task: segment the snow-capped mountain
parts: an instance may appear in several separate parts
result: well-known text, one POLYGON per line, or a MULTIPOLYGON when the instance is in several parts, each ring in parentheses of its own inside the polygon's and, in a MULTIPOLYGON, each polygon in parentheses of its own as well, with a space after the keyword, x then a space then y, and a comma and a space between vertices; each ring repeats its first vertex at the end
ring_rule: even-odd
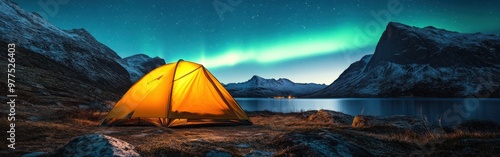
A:
MULTIPOLYGON (((77 72, 82 79, 86 79, 92 83, 100 87, 124 92, 131 83, 127 72, 117 61, 122 59, 111 49, 98 41, 84 29, 61 30, 47 21, 37 14, 27 12, 15 4, 9 1, 2 0, 0 3, 0 41, 7 43, 15 43, 17 48, 26 50, 21 53, 36 53, 67 67, 69 70, 77 72)), ((19 58, 20 65, 24 59, 19 58)))
POLYGON ((285 78, 279 78, 278 80, 274 79, 265 79, 256 75, 254 75, 251 79, 245 82, 237 83, 230 83, 224 86, 230 93, 234 97, 270 97, 281 96, 285 97, 290 96, 300 96, 312 93, 317 91, 326 87, 327 86, 323 84, 305 83, 295 83, 285 78))
MULTIPOLYGON (((67 103, 74 104, 80 102, 86 102, 98 100, 116 100, 132 85, 131 78, 135 79, 164 63, 163 58, 153 58, 143 55, 133 56, 124 60, 108 47, 96 40, 90 33, 83 29, 62 30, 51 24, 36 13, 28 13, 14 3, 7 0, 0 0, 0 49, 7 50, 7 44, 14 43, 16 51, 15 55, 16 63, 16 94, 29 98, 31 103, 67 103), (131 77, 128 69, 134 72, 131 77)), ((0 55, 0 65, 7 67, 7 55, 0 55)), ((0 86, 1 91, 7 91, 7 86, 0 86)), ((7 79, 1 79, 0 83, 5 84, 7 79)), ((6 70, 0 73, 6 76, 6 70)))
POLYGON ((123 58, 123 62, 120 62, 125 69, 129 72, 130 78, 132 82, 135 82, 143 76, 151 71, 156 68, 160 66, 165 64, 165 60, 161 58, 158 57, 152 58, 144 54, 139 54, 135 55, 123 58))
POLYGON ((382 35, 378 43, 374 54, 365 56, 359 61, 352 64, 328 87, 310 96, 313 97, 402 97, 406 96, 429 97, 498 97, 500 85, 500 36, 493 34, 484 34, 480 33, 468 34, 449 31, 432 27, 419 28, 391 22, 382 35))

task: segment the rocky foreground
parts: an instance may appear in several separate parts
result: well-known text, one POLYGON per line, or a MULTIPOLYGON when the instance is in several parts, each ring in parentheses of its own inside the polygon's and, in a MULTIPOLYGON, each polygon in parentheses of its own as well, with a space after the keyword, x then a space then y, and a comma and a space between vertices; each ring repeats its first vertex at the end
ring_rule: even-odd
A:
MULTIPOLYGON (((254 125, 225 126, 181 128, 169 128, 149 126, 117 127, 101 127, 97 126, 106 113, 88 109, 59 106, 35 106, 28 108, 20 108, 18 117, 16 137, 16 151, 1 149, 0 156, 22 155, 43 156, 72 156, 76 154, 94 156, 110 156, 114 155, 123 156, 406 156, 410 155, 443 156, 465 155, 476 156, 491 156, 500 154, 500 125, 493 122, 483 121, 469 121, 462 124, 450 127, 442 127, 436 122, 431 122, 418 118, 405 116, 375 117, 359 115, 353 116, 333 111, 320 110, 297 113, 290 113, 252 112, 248 114, 254 125), (51 111, 41 113, 32 110, 51 111), (53 111, 43 109, 51 107, 53 111)), ((2 118, 0 126, 7 126, 7 121, 2 118)))

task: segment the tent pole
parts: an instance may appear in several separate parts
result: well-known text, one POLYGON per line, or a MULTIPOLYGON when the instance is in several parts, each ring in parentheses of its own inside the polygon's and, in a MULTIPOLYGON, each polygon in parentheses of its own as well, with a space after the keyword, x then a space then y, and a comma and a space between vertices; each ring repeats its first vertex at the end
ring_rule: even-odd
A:
POLYGON ((166 117, 165 118, 167 119, 166 126, 168 126, 169 125, 171 121, 169 120, 168 113, 171 105, 172 99, 172 95, 173 95, 172 91, 174 86, 175 77, 178 66, 181 61, 185 61, 183 59, 179 59, 175 66, 173 74, 172 79, 170 90, 170 92, 168 103, 166 106, 166 115, 165 113, 166 117))

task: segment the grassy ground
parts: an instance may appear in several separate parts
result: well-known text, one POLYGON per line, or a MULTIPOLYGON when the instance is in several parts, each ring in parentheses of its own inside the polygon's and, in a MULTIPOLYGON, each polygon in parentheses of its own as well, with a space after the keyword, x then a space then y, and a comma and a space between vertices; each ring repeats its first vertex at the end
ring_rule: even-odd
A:
MULTIPOLYGON (((308 115, 312 112, 283 114, 279 113, 260 112, 248 113, 254 125, 229 126, 187 128, 170 128, 146 126, 140 127, 101 127, 97 126, 106 113, 54 105, 42 106, 34 105, 30 107, 19 107, 16 125, 16 151, 2 149, 0 153, 18 156, 32 152, 53 152, 75 137, 87 134, 97 133, 107 135, 121 139, 130 143, 144 156, 203 156, 208 152, 214 150, 227 152, 236 156, 241 156, 253 150, 272 152, 276 155, 281 156, 300 155, 301 147, 290 147, 290 141, 291 135, 304 134, 313 134, 321 135, 325 132, 334 133, 343 137, 347 142, 361 147, 374 155, 380 156, 395 155, 445 155, 455 154, 462 155, 499 155, 500 136, 499 132, 490 132, 458 131, 441 134, 427 134, 423 135, 410 132, 401 133, 397 132, 393 133, 389 131, 380 132, 380 128, 353 128, 348 125, 338 125, 325 122, 318 122, 308 121, 308 115)), ((3 117, 0 122, 1 130, 7 130, 8 122, 3 117)), ((7 146, 7 141, 2 139, 3 146, 7 146)))

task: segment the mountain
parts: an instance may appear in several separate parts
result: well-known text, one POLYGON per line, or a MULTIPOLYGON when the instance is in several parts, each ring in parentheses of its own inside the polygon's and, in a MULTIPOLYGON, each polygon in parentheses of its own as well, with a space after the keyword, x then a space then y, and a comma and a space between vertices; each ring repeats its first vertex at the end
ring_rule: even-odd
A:
MULTIPOLYGON (((131 85, 129 74, 125 68, 119 63, 123 60, 113 50, 96 40, 90 33, 83 29, 62 30, 51 24, 36 14, 27 12, 22 9, 14 3, 9 1, 0 0, 0 48, 7 51, 7 44, 14 43, 16 52, 15 55, 16 63, 16 94, 21 95, 27 100, 33 102, 38 101, 51 102, 57 100, 61 100, 73 102, 99 100, 115 100, 121 96, 131 85)), ((7 55, 1 55, 0 60, 0 66, 7 67, 7 55)), ((6 70, 1 70, 2 75, 6 76, 6 70)), ((6 91, 7 86, 2 86, 0 89, 6 91)), ((0 79, 2 83, 7 79, 0 79)))
POLYGON ((120 62, 125 69, 129 72, 130 78, 132 82, 135 82, 143 76, 151 71, 156 68, 160 66, 165 64, 165 60, 161 58, 158 57, 152 58, 144 54, 139 54, 135 55, 123 58, 123 62, 120 62))
POLYGON ((471 34, 454 32, 432 27, 419 28, 391 22, 387 26, 380 39, 373 55, 366 55, 360 60, 352 64, 328 87, 311 95, 311 97, 405 97, 409 96, 424 97, 498 97, 500 90, 500 36, 495 34, 489 34, 475 33, 471 34))
POLYGON ((279 78, 278 80, 274 79, 265 79, 256 75, 254 75, 251 79, 245 82, 237 83, 230 83, 224 86, 230 93, 234 97, 270 97, 281 96, 285 97, 290 96, 300 96, 312 93, 326 87, 327 86, 323 84, 305 83, 295 83, 285 78, 279 78))

